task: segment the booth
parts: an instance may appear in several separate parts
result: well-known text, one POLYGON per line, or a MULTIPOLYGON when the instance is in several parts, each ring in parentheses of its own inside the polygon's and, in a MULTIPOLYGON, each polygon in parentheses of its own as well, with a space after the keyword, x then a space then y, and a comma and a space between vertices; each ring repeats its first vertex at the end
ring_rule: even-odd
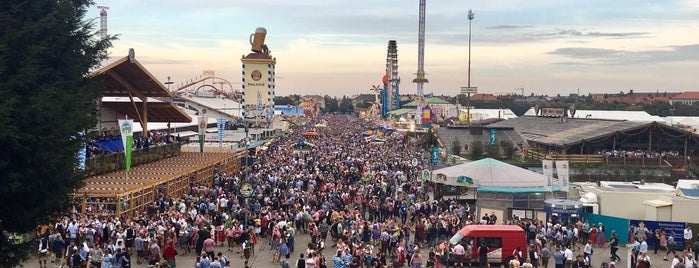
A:
POLYGON ((551 220, 554 224, 558 222, 564 225, 568 223, 574 223, 581 219, 583 211, 583 207, 582 202, 573 200, 559 199, 548 199, 544 201, 544 210, 546 213, 546 221, 551 220))

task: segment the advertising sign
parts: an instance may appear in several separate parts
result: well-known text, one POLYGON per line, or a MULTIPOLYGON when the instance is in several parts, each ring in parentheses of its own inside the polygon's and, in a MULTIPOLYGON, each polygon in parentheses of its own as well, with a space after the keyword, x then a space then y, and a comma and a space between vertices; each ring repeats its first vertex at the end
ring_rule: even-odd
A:
POLYGON ((542 160, 542 165, 543 173, 546 178, 546 181, 544 187, 545 191, 552 191, 553 181, 553 161, 551 160, 542 160))
POLYGON ((563 161, 555 161, 558 176, 560 183, 561 191, 568 192, 569 188, 569 161, 565 160, 563 161))
POLYGON ((431 181, 431 171, 426 169, 425 168, 422 172, 422 177, 423 181, 431 181))
POLYGON ((440 147, 435 146, 432 147, 431 155, 432 163, 436 164, 437 162, 438 164, 439 148, 440 147))
POLYGON ((635 227, 636 233, 636 237, 638 237, 638 232, 641 230, 646 229, 650 232, 647 235, 647 243, 650 248, 655 248, 655 246, 658 242, 654 236, 655 230, 664 229, 666 233, 666 237, 673 236, 675 241, 675 250, 682 250, 685 248, 683 234, 684 236, 684 230, 686 227, 686 223, 682 222, 649 221, 645 220, 629 220, 629 225, 635 227))
POLYGON ((541 116, 554 117, 561 117, 564 115, 565 111, 565 109, 563 108, 541 108, 541 116))
POLYGON ((246 96, 243 104, 249 109, 258 109, 258 99, 262 101, 263 106, 269 105, 268 100, 269 93, 267 92, 271 90, 271 69, 268 65, 268 63, 247 63, 244 65, 243 76, 243 82, 244 96, 246 96))
POLYGON ((495 145, 496 139, 495 137, 496 131, 494 128, 491 128, 490 131, 490 139, 489 144, 491 145, 495 145))

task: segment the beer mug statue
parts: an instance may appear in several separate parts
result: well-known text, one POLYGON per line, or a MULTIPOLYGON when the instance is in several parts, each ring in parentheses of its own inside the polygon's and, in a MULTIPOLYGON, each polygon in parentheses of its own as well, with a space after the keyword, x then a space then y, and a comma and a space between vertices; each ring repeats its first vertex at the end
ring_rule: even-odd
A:
POLYGON ((266 52, 267 49, 265 44, 264 44, 266 33, 267 33, 265 28, 263 27, 258 27, 255 31, 255 33, 250 35, 250 43, 252 46, 251 50, 254 52, 261 53, 266 52))

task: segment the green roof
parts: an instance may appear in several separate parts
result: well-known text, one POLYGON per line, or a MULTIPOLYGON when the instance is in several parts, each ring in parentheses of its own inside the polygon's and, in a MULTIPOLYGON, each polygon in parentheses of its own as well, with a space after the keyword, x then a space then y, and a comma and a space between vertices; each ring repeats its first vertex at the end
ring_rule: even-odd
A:
MULTIPOLYGON (((542 187, 513 187, 491 186, 483 186, 479 185, 477 188, 477 192, 492 193, 514 193, 512 194, 521 193, 543 193, 548 192, 542 187)), ((560 191, 560 185, 552 185, 552 192, 556 192, 560 191)))
POLYGON ((253 142, 251 142, 248 146, 239 148, 235 151, 240 151, 248 149, 253 149, 255 148, 263 145, 272 140, 271 139, 271 138, 268 139, 260 140, 253 142))
MULTIPOLYGON (((428 104, 453 104, 443 99, 436 97, 432 97, 430 98, 426 98, 425 101, 428 104)), ((404 107, 417 107, 417 103, 418 104, 416 101, 412 101, 412 102, 405 104, 404 107)))
POLYGON ((412 112, 414 112, 417 110, 414 108, 400 108, 402 109, 393 110, 388 112, 388 115, 392 115, 399 116, 412 112))

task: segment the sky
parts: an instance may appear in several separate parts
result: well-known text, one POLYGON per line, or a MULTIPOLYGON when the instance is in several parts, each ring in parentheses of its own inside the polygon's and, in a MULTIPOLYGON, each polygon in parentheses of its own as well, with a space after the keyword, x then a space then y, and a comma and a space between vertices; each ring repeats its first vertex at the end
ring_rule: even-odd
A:
MULTIPOLYGON (((597 0, 508 0, 486 1, 426 0, 425 71, 429 80, 423 92, 454 96, 467 84, 468 62, 468 10, 472 9, 476 16, 471 22, 471 86, 478 87, 478 93, 501 94, 522 94, 567 95, 573 93, 663 92, 699 91, 699 0, 635 0, 619 1, 597 0)), ((97 0, 96 5, 108 6, 108 33, 119 36, 109 51, 112 60, 128 55, 129 48, 135 49, 136 59, 163 83, 170 77, 175 86, 199 77, 204 70, 214 70, 217 76, 229 80, 235 89, 240 90, 242 56, 250 53, 249 35, 259 26, 267 29, 266 43, 276 61, 276 95, 315 94, 337 96, 371 93, 370 86, 380 84, 385 71, 388 40, 397 40, 401 94, 416 94, 416 84, 412 83, 417 70, 418 0, 271 0, 263 1, 241 0, 97 0)), ((86 15, 99 26, 99 9, 93 6, 86 15)))

